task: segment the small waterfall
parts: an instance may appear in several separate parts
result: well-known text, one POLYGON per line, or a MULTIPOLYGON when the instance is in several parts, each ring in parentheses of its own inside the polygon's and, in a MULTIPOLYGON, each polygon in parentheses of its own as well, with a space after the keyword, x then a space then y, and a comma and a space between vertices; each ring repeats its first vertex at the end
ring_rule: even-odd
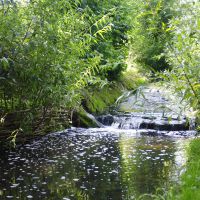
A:
POLYGON ((194 130, 195 126, 195 119, 191 119, 189 122, 184 115, 180 115, 176 113, 181 113, 181 111, 176 111, 181 107, 178 105, 176 105, 168 99, 165 96, 163 92, 156 89, 142 88, 144 89, 140 89, 140 94, 130 96, 119 105, 119 109, 117 114, 113 115, 109 114, 96 117, 98 121, 107 127, 111 127, 117 129, 122 129, 129 130, 127 129, 142 130, 148 130, 151 132, 153 131, 157 133, 169 133, 173 135, 173 133, 177 134, 178 132, 184 135, 185 132, 192 130, 194 130), (121 112, 124 110, 129 110, 128 113, 121 112))
POLYGON ((130 117, 120 118, 118 120, 118 125, 119 123, 118 128, 121 129, 140 129, 140 126, 143 120, 141 119, 143 118, 131 116, 130 117))

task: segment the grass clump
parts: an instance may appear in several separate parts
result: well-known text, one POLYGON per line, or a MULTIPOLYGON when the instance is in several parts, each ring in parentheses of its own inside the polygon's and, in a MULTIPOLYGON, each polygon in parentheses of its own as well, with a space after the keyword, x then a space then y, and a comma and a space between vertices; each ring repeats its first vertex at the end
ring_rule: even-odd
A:
POLYGON ((147 82, 147 78, 138 72, 138 69, 135 67, 130 67, 125 71, 123 72, 121 76, 119 81, 122 85, 122 86, 128 90, 134 90, 140 86, 146 84, 147 82))
POLYGON ((199 200, 200 198, 200 138, 195 138, 197 139, 192 140, 189 146, 188 151, 188 161, 186 165, 186 170, 182 176, 181 179, 181 185, 178 187, 174 189, 169 193, 168 198, 170 200, 199 200))
POLYGON ((83 105, 86 110, 91 113, 96 114, 101 114, 107 111, 109 107, 110 106, 114 104, 116 100, 121 94, 121 90, 118 85, 119 84, 114 84, 110 85, 107 85, 102 88, 94 88, 90 90, 85 91, 83 105))
POLYGON ((96 87, 91 87, 84 91, 84 95, 83 106, 89 113, 98 114, 106 113, 108 110, 108 108, 114 104, 120 95, 121 96, 125 91, 130 90, 134 90, 138 88, 139 86, 144 85, 147 81, 145 77, 140 74, 137 70, 133 68, 128 69, 122 73, 118 80, 114 82, 114 81, 106 85, 102 88, 96 87))

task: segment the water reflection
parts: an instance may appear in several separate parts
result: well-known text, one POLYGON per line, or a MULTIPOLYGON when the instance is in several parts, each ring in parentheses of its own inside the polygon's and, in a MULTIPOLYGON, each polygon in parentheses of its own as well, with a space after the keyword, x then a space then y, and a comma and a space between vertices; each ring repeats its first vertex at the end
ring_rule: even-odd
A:
POLYGON ((162 138, 145 136, 137 137, 133 135, 119 134, 112 134, 82 135, 77 133, 72 135, 62 134, 54 134, 33 143, 20 147, 14 152, 1 153, 0 162, 0 199, 37 199, 60 200, 58 199, 73 200, 91 200, 95 199, 100 200, 114 199, 112 200, 131 199, 135 199, 140 195, 146 193, 155 193, 157 188, 167 189, 174 177, 177 177, 177 166, 183 165, 184 161, 176 158, 184 149, 177 144, 187 140, 181 139, 175 139, 163 137, 162 138))
MULTIPOLYGON (((157 193, 158 189, 162 192, 167 190, 172 182, 173 177, 177 177, 176 172, 177 166, 175 162, 175 153, 177 150, 177 142, 169 138, 147 137, 142 137, 140 138, 125 138, 120 140, 120 144, 122 155, 122 178, 124 189, 126 199, 134 199, 142 194, 148 193, 153 194, 157 193)), ((183 164, 184 160, 180 163, 183 164)))

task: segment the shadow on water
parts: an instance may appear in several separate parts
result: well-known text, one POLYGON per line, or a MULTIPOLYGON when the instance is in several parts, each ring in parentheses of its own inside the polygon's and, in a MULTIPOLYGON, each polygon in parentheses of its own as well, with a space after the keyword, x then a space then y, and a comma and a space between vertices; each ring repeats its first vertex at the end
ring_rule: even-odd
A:
POLYGON ((82 134, 82 130, 77 129, 47 136, 40 140, 24 146, 18 147, 15 151, 9 152, 4 152, 0 157, 0 199, 18 199, 22 200, 26 199, 71 200, 94 199, 101 200, 114 199, 112 200, 131 199, 137 199, 141 194, 150 193, 156 193, 157 188, 167 190, 172 183, 178 179, 178 172, 185 162, 184 149, 184 143, 187 143, 187 139, 180 138, 141 136, 117 132, 97 132, 94 136, 87 132, 91 129, 85 130, 86 134, 82 134))

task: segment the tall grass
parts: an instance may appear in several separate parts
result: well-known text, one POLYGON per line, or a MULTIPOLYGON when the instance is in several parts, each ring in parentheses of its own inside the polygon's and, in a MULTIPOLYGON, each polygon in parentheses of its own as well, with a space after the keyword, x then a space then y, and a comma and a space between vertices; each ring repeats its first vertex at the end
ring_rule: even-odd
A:
POLYGON ((152 200, 150 199, 157 200, 200 200, 200 138, 196 138, 192 140, 191 139, 190 145, 189 145, 187 150, 188 156, 188 160, 186 166, 186 171, 180 176, 181 183, 177 185, 173 185, 170 190, 166 192, 162 195, 155 193, 157 194, 146 194, 142 195, 137 199, 140 200, 152 200))
POLYGON ((186 170, 184 174, 182 175, 181 180, 181 185, 173 190, 168 196, 168 199, 171 200, 199 200, 200 198, 200 138, 195 138, 197 139, 192 140, 189 146, 188 151, 188 161, 186 166, 186 170))

